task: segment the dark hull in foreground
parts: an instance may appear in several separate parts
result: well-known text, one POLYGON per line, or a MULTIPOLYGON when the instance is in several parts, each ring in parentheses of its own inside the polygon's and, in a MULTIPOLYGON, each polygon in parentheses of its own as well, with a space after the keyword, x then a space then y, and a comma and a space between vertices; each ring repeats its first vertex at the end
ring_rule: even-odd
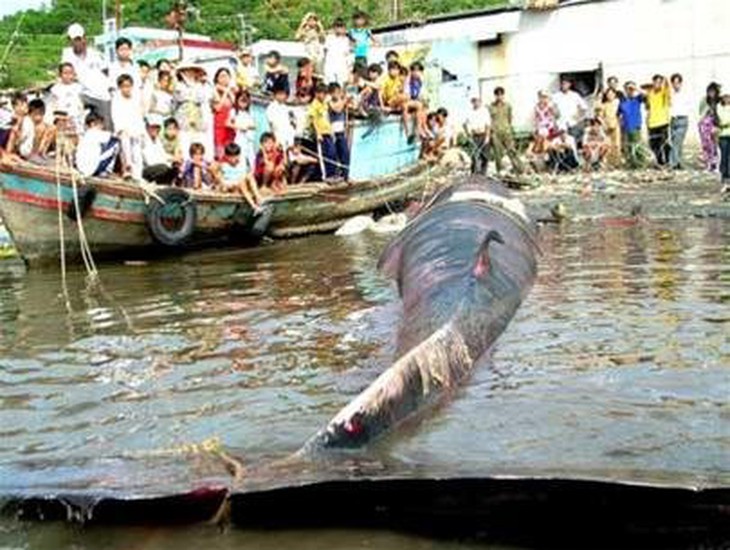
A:
POLYGON ((91 515, 75 504, 79 497, 65 499, 61 496, 6 501, 3 514, 25 520, 67 521, 75 518, 94 525, 175 525, 226 519, 237 527, 251 529, 358 528, 386 529, 439 537, 472 538, 491 543, 496 542, 541 547, 611 548, 727 548, 730 543, 730 489, 697 490, 562 479, 521 479, 460 478, 456 479, 367 479, 325 482, 229 495, 225 490, 202 490, 187 494, 155 499, 102 499, 95 504, 91 515))

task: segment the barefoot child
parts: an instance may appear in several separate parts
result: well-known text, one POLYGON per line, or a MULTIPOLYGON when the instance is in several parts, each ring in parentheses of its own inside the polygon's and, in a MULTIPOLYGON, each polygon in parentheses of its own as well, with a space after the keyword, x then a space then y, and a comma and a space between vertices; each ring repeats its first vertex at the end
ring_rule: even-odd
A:
POLYGON ((29 102, 29 116, 34 126, 34 139, 32 152, 31 154, 42 159, 47 155, 49 151, 55 147, 56 135, 56 126, 46 123, 46 107, 44 101, 40 99, 35 99, 29 102))
POLYGON ((255 179, 247 168, 247 162, 241 158, 241 148, 235 143, 231 143, 226 146, 223 158, 220 164, 220 186, 222 191, 228 193, 240 192, 246 201, 256 213, 261 209, 261 197, 255 179))
POLYGON ((141 99, 135 91, 133 78, 127 73, 120 75, 117 80, 118 92, 114 94, 112 101, 112 119, 115 135, 120 139, 123 165, 122 170, 122 178, 130 177, 138 181, 142 179, 143 164, 142 153, 142 141, 146 132, 142 110, 141 99))
POLYGON ((260 139, 260 149, 257 154, 254 171, 254 175, 259 188, 271 189, 276 194, 281 194, 285 192, 287 188, 286 169, 284 153, 282 149, 277 142, 273 134, 269 132, 264 132, 260 139))
POLYGON ((31 155, 35 138, 34 126, 28 114, 29 110, 29 105, 27 97, 22 93, 16 93, 11 100, 14 122, 11 128, 7 146, 7 151, 11 156, 14 155, 23 159, 27 159, 31 155))

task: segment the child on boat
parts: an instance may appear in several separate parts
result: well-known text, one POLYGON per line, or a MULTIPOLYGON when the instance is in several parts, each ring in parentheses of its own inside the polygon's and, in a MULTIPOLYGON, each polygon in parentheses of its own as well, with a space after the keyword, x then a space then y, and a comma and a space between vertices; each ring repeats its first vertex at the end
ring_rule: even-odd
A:
POLYGON ((76 151, 76 166, 80 173, 85 177, 97 176, 104 177, 112 174, 120 149, 120 141, 104 128, 104 118, 93 110, 86 118, 86 128, 79 141, 76 151))
POLYGON ((295 39, 302 42, 304 45, 306 54, 313 64, 314 71, 319 75, 322 71, 322 63, 324 55, 324 51, 323 44, 325 37, 324 29, 317 15, 312 12, 308 12, 303 18, 295 35, 295 39))
POLYGON ((296 138, 294 144, 289 151, 289 180, 292 184, 303 183, 320 180, 321 178, 318 158, 312 154, 302 138, 296 138))
POLYGON ((273 134, 269 132, 264 132, 260 139, 260 149, 257 154, 254 171, 254 175, 257 183, 260 189, 270 189, 276 194, 282 194, 287 190, 286 167, 284 153, 273 134))
POLYGON ((250 110, 251 104, 251 100, 248 90, 242 89, 238 91, 235 100, 235 109, 232 113, 231 126, 235 129, 236 133, 234 142, 239 146, 243 160, 250 171, 253 169, 256 153, 254 144, 256 124, 250 110))
POLYGON ((189 158, 183 165, 181 172, 182 187, 191 188, 197 190, 211 190, 215 188, 216 184, 215 168, 212 164, 205 160, 205 148, 203 144, 197 142, 190 145, 189 150, 189 158))
POLYGON ((81 97, 81 87, 76 80, 74 66, 70 63, 60 63, 58 70, 58 81, 50 88, 50 95, 49 106, 50 110, 56 117, 58 128, 67 137, 75 141, 78 135, 84 131, 84 107, 81 97))
POLYGON ((46 105, 42 99, 35 99, 29 102, 29 116, 34 126, 34 141, 31 155, 41 160, 55 147, 56 135, 56 127, 46 122, 46 105))
POLYGON ((288 91, 282 87, 277 87, 273 89, 273 100, 266 109, 266 116, 270 127, 278 143, 286 150, 293 145, 295 136, 296 120, 289 105, 287 105, 288 91))
POLYGON ((352 45, 355 63, 361 63, 367 66, 370 47, 377 44, 371 30, 368 26, 368 15, 364 12, 358 11, 353 14, 353 27, 348 31, 348 36, 352 45))
POLYGON ((308 112, 309 119, 315 133, 317 141, 318 155, 324 167, 324 179, 327 180, 335 179, 337 175, 335 156, 336 156, 332 126, 330 122, 329 108, 327 98, 328 88, 323 83, 316 87, 315 97, 309 107, 308 112))
POLYGON ((172 116, 174 112, 174 97, 172 91, 172 74, 165 70, 157 72, 157 82, 151 94, 149 106, 149 113, 159 115, 165 118, 172 116))
POLYGON ((112 85, 117 87, 117 92, 119 87, 119 78, 123 75, 128 75, 132 80, 136 88, 135 92, 140 91, 142 83, 137 66, 133 61, 132 56, 133 46, 131 41, 125 37, 121 37, 116 40, 115 46, 116 56, 115 61, 109 65, 109 78, 112 85))
POLYGON ((260 211, 262 199, 257 186, 256 181, 248 169, 246 161, 241 158, 241 148, 235 143, 226 145, 224 155, 219 167, 220 173, 220 187, 223 192, 230 193, 240 192, 246 201, 256 213, 260 211))
POLYGON ((332 32, 326 37, 324 46, 325 50, 324 72, 325 82, 330 83, 335 82, 343 86, 346 84, 349 74, 350 41, 347 35, 347 30, 346 25, 343 19, 339 18, 334 21, 332 32))
POLYGON ((31 155, 35 138, 35 132, 33 123, 28 115, 29 109, 29 104, 26 95, 22 93, 16 93, 11 100, 14 122, 11 128, 6 148, 8 154, 25 160, 31 155))
POLYGON ((349 100, 344 94, 341 86, 335 82, 329 85, 329 117, 334 139, 334 159, 337 164, 335 170, 335 176, 346 181, 348 179, 349 165, 349 145, 347 135, 347 109, 349 106, 349 100))
POLYGON ((142 179, 143 164, 142 155, 142 141, 146 132, 140 96, 135 92, 133 78, 128 74, 121 74, 117 80, 118 92, 114 94, 112 101, 112 121, 115 133, 121 142, 122 162, 122 178, 142 179))
POLYGON ((147 132, 143 140, 142 153, 144 164, 143 177, 146 181, 150 181, 164 185, 170 185, 177 179, 179 172, 180 165, 175 163, 172 157, 166 153, 162 139, 160 135, 163 122, 162 117, 156 114, 149 114, 146 122, 147 132))
POLYGON ((183 154, 179 137, 179 126, 175 118, 170 117, 164 120, 164 131, 161 139, 164 150, 173 163, 174 164, 182 165, 183 159, 183 154))
POLYGON ((263 86, 264 93, 270 94, 274 94, 276 90, 285 90, 287 99, 290 93, 290 88, 288 70, 286 66, 281 63, 281 56, 278 51, 272 50, 266 55, 265 65, 266 69, 263 86))
POLYGON ((424 68, 421 62, 415 62, 411 64, 409 73, 405 81, 404 88, 406 99, 403 111, 403 121, 406 132, 409 136, 410 142, 415 139, 416 134, 422 137, 425 135, 425 106, 423 73, 424 68), (411 129, 411 119, 415 120, 414 121, 411 129))
POLYGON ((253 88, 260 86, 260 77, 253 60, 252 52, 250 48, 246 47, 241 50, 239 57, 239 63, 236 72, 236 84, 240 90, 250 90, 253 88))
POLYGON ((191 64, 184 64, 177 67, 177 79, 174 94, 176 109, 175 116, 180 128, 180 140, 183 153, 186 154, 190 149, 192 143, 209 144, 208 156, 212 159, 212 135, 210 121, 212 117, 207 115, 204 111, 210 112, 210 96, 206 83, 206 71, 202 66, 191 64))
POLYGON ((404 80, 402 75, 401 66, 397 61, 391 61, 388 65, 388 71, 382 82, 380 90, 381 97, 381 101, 385 108, 391 112, 402 112, 407 101, 407 97, 404 90, 404 80))
POLYGON ((312 61, 307 58, 302 58, 297 61, 298 73, 295 85, 295 94, 296 102, 302 104, 309 104, 313 99, 315 94, 315 90, 320 81, 314 74, 315 67, 312 61))
POLYGON ((380 81, 383 71, 381 66, 377 64, 371 64, 367 70, 367 78, 361 82, 360 101, 360 111, 363 116, 370 116, 381 112, 384 107, 380 90, 380 81))

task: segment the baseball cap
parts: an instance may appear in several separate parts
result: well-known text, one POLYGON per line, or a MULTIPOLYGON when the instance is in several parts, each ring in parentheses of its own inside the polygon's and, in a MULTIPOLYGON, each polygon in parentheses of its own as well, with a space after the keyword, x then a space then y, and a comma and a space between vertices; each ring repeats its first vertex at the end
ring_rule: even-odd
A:
POLYGON ((81 38, 85 36, 85 31, 82 25, 78 23, 73 23, 68 27, 67 34, 70 39, 81 38))

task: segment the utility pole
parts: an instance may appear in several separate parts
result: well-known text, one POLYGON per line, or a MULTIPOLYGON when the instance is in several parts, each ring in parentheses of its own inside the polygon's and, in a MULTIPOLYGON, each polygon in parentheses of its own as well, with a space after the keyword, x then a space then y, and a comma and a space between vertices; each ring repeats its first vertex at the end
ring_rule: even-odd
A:
POLYGON ((398 0, 391 0, 390 12, 391 16, 391 22, 395 22, 399 20, 400 16, 400 1, 398 0))
POLYGON ((115 0, 115 13, 114 11, 116 27, 117 29, 121 29, 122 19, 122 11, 121 0, 115 0))

